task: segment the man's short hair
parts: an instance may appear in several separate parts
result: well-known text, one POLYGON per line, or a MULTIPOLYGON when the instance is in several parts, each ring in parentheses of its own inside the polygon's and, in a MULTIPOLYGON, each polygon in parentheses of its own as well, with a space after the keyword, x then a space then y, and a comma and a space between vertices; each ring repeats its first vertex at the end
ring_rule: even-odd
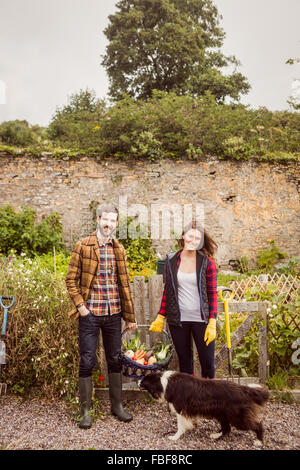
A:
POLYGON ((119 216, 119 212, 118 210, 114 205, 110 204, 104 204, 100 206, 99 205, 96 211, 96 215, 100 217, 101 217, 104 212, 108 213, 112 212, 117 214, 117 221, 119 216))

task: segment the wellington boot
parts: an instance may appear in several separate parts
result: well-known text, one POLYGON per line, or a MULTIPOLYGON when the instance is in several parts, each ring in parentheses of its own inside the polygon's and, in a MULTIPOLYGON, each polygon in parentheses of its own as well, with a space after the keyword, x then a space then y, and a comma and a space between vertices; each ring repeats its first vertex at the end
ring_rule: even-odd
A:
POLYGON ((108 373, 109 381, 109 394, 111 405, 111 410, 114 415, 121 421, 127 422, 132 420, 132 415, 126 411, 124 409, 122 405, 122 378, 121 373, 108 373))
POLYGON ((92 376, 88 377, 79 377, 79 390, 81 409, 81 416, 80 421, 78 425, 80 428, 87 429, 91 428, 92 424, 92 417, 91 413, 92 405, 92 376))

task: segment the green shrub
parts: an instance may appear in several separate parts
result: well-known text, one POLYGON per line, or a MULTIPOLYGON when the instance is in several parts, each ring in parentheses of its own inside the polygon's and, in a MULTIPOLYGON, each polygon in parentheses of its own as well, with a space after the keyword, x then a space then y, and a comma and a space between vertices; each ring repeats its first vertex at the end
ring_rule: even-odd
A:
POLYGON ((15 305, 9 310, 7 327, 6 346, 8 361, 2 371, 2 381, 7 383, 11 391, 27 396, 33 388, 41 395, 51 397, 66 395, 71 397, 75 395, 78 377, 78 345, 76 324, 68 317, 67 312, 72 308, 66 289, 64 279, 54 278, 53 269, 50 262, 49 267, 45 266, 45 259, 12 256, 9 261, 3 259, 0 268, 0 291, 2 295, 15 295, 15 305))
POLYGON ((95 92, 88 89, 81 90, 77 93, 72 94, 68 104, 62 107, 57 109, 47 129, 47 135, 49 139, 64 146, 75 147, 83 149, 87 149, 91 147, 101 147, 103 143, 101 133, 99 132, 100 126, 100 122, 105 112, 105 104, 103 100, 96 99, 95 92))
POLYGON ((58 279, 64 280, 66 276, 70 260, 70 253, 65 250, 57 252, 54 257, 54 253, 48 253, 40 255, 36 255, 33 259, 37 260, 38 263, 41 268, 45 269, 49 272, 53 274, 58 279))
POLYGON ((278 264, 276 267, 276 272, 283 274, 295 276, 300 276, 300 258, 296 257, 291 257, 288 262, 287 264, 278 264))
POLYGON ((16 120, 12 121, 5 121, 0 124, 0 141, 8 145, 25 146, 36 143, 37 139, 36 135, 26 120, 16 120))
MULTIPOLYGON (((145 231, 143 225, 136 221, 131 217, 127 217, 126 223, 127 233, 127 238, 120 240, 126 251, 130 280, 133 281, 134 276, 144 276, 147 281, 149 276, 156 273, 156 267, 157 257, 155 251, 152 246, 152 241, 149 235, 145 231), (130 236, 136 233, 137 234, 142 234, 138 238, 130 236)), ((120 226, 123 222, 125 225, 125 220, 121 218, 120 221, 120 226)))
POLYGON ((247 273, 249 270, 249 259, 248 257, 244 255, 238 261, 238 271, 241 273, 247 273))
POLYGON ((268 243, 270 244, 270 248, 264 249, 258 251, 257 260, 257 264, 259 268, 265 271, 267 271, 271 270, 278 260, 284 258, 288 255, 282 251, 282 250, 278 248, 274 240, 272 240, 268 243))
POLYGON ((162 146, 161 142, 154 138, 152 132, 144 131, 137 137, 135 145, 130 148, 131 152, 138 157, 145 158, 149 159, 150 161, 154 161, 162 157, 163 153, 162 152, 162 146))
POLYGON ((35 254, 39 254, 51 252, 54 246, 58 250, 62 248, 62 227, 59 214, 53 213, 45 217, 38 222, 36 220, 36 211, 29 207, 24 206, 18 212, 10 205, 6 205, 0 208, 0 252, 7 255, 12 249, 18 254, 25 253, 31 256, 35 254))
POLYGON ((223 152, 224 156, 239 160, 240 159, 248 159, 256 154, 256 149, 249 143, 245 141, 244 137, 228 137, 223 143, 223 152))
POLYGON ((216 155, 220 158, 241 159, 257 158, 263 161, 278 160, 278 161, 297 160, 300 146, 300 115, 295 112, 272 112, 264 108, 252 109, 241 104, 218 104, 214 96, 208 92, 198 98, 190 96, 180 96, 173 92, 169 93, 153 90, 152 97, 146 100, 136 100, 126 95, 110 106, 106 106, 104 102, 96 99, 94 93, 87 91, 72 95, 70 104, 57 111, 48 128, 48 136, 57 144, 71 148, 81 147, 88 150, 97 149, 98 158, 114 157, 118 159, 137 159, 156 160, 160 158, 180 158, 199 159, 206 155, 216 155))

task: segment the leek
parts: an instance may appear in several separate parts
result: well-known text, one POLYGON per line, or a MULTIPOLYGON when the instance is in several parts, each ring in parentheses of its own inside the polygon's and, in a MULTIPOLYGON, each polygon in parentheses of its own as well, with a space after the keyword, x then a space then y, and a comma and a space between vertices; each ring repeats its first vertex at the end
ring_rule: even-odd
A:
POLYGON ((157 354, 157 358, 160 360, 164 360, 166 357, 168 353, 171 346, 171 344, 169 344, 165 346, 163 345, 161 349, 157 354))

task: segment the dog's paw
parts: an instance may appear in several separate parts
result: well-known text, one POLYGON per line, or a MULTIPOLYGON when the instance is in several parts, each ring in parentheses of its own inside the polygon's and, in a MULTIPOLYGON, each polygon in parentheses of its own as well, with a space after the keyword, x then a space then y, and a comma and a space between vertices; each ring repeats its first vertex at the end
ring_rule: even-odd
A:
POLYGON ((223 433, 221 432, 219 433, 214 433, 210 434, 210 438, 216 440, 220 439, 223 435, 223 433))
POLYGON ((179 440, 177 439, 181 436, 177 436, 177 434, 170 436, 167 438, 173 441, 179 440))
POLYGON ((257 447, 261 447, 263 446, 263 442, 261 440, 257 439, 255 439, 254 442, 254 446, 257 447))

